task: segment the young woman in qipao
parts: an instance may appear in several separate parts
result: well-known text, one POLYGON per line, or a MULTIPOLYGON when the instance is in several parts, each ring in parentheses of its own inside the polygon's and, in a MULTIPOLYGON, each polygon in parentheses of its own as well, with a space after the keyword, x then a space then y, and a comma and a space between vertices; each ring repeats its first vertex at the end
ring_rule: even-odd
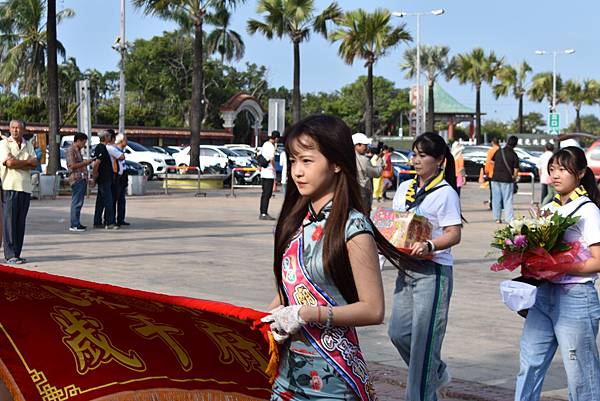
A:
POLYGON ((550 158, 547 168, 557 195, 544 209, 553 212, 557 211, 564 216, 576 216, 580 218, 577 224, 568 228, 563 238, 567 242, 579 241, 578 262, 572 265, 570 272, 552 281, 543 281, 538 288, 534 306, 529 309, 525 322, 520 347, 520 371, 517 377, 515 396, 516 401, 539 401, 545 374, 559 345, 567 377, 570 401, 600 400, 600 366, 598 350, 596 341, 600 316, 600 304, 594 283, 600 270, 600 196, 593 173, 588 167, 584 152, 576 147, 564 147, 550 158))
POLYGON ((357 180, 356 158, 349 128, 340 118, 315 114, 289 127, 285 135, 285 149, 288 156, 288 173, 292 180, 288 184, 275 235, 274 269, 277 292, 270 306, 271 313, 262 320, 269 323, 274 337, 281 345, 278 375, 273 386, 272 400, 375 400, 376 396, 358 342, 355 326, 381 324, 384 314, 384 297, 377 251, 383 254, 397 267, 410 266, 414 259, 400 253, 375 230, 366 214, 357 180))
POLYGON ((450 248, 460 242, 462 221, 459 197, 456 188, 455 163, 450 150, 441 136, 435 133, 424 133, 415 140, 412 147, 416 177, 400 184, 393 201, 393 208, 400 211, 412 211, 427 218, 432 225, 432 240, 414 243, 411 253, 420 258, 419 267, 407 273, 399 272, 396 282, 393 308, 388 330, 391 340, 409 368, 405 401, 435 401, 438 397, 437 393, 449 384, 450 376, 441 357, 441 349, 446 329, 453 279, 452 269, 453 261, 450 248))

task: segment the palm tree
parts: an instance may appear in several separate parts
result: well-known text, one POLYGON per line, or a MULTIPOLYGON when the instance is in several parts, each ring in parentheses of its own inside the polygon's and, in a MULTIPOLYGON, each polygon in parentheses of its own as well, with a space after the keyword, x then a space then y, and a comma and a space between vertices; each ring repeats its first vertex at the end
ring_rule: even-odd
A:
POLYGON ((391 13, 384 9, 376 9, 372 14, 362 9, 346 12, 342 18, 337 22, 338 27, 328 36, 332 42, 340 41, 338 53, 348 65, 352 65, 357 57, 364 60, 367 68, 367 100, 365 118, 365 129, 368 136, 373 135, 373 67, 377 60, 385 55, 402 42, 408 42, 413 39, 405 28, 405 24, 395 27, 390 24, 391 13))
MULTIPOLYGON (((48 46, 47 23, 45 17, 48 3, 44 0, 8 0, 0 3, 0 84, 9 87, 18 82, 19 91, 31 95, 35 93, 38 97, 42 97, 42 87, 46 66, 46 54, 48 46)), ((55 27, 65 18, 73 17, 74 13, 73 9, 64 9, 51 18, 55 27)), ((62 44, 56 40, 57 53, 64 58, 65 50, 62 44)))
MULTIPOLYGON (((532 101, 541 102, 545 99, 548 102, 550 110, 552 108, 553 86, 553 76, 552 72, 544 72, 536 74, 532 77, 532 81, 529 89, 527 93, 529 97, 532 101)), ((563 100, 561 99, 562 81, 560 75, 556 75, 556 89, 557 97, 556 102, 559 103, 563 100)))
POLYGON ((203 72, 204 66, 204 37, 203 24, 208 13, 212 10, 220 8, 227 8, 231 9, 245 1, 243 0, 133 0, 133 4, 139 8, 143 8, 146 14, 155 15, 161 18, 175 21, 184 29, 194 32, 193 50, 194 54, 190 119, 191 130, 190 151, 190 166, 199 167, 200 163, 199 156, 199 148, 201 128, 205 110, 203 98, 204 76, 203 72))
POLYGON ((502 67, 498 72, 496 77, 499 82, 493 86, 493 91, 497 100, 501 96, 507 96, 510 92, 518 101, 518 125, 519 133, 524 133, 523 118, 523 98, 526 92, 527 80, 527 76, 532 70, 525 60, 519 65, 518 70, 509 65, 502 67))
MULTIPOLYGON (((48 115, 49 129, 48 133, 49 141, 49 157, 47 169, 47 174, 54 175, 58 170, 60 166, 60 154, 59 141, 54 139, 59 137, 59 98, 58 77, 57 54, 57 25, 56 0, 48 0, 47 5, 47 62, 48 66, 47 71, 48 95, 48 115)), ((38 80, 38 87, 41 85, 38 80)))
MULTIPOLYGON (((434 99, 434 86, 437 79, 442 74, 447 76, 451 67, 450 60, 448 57, 449 47, 440 45, 432 46, 422 45, 420 51, 421 58, 420 63, 421 72, 425 75, 428 83, 428 100, 427 125, 426 130, 430 132, 434 131, 435 116, 434 99)), ((406 78, 411 79, 415 77, 416 73, 416 46, 415 48, 407 49, 404 54, 404 61, 401 65, 401 69, 406 71, 406 78)))
POLYGON ((230 61, 234 59, 239 60, 243 58, 245 51, 245 45, 240 34, 233 30, 229 29, 231 21, 231 13, 225 8, 219 8, 213 13, 206 16, 206 22, 216 27, 207 37, 207 50, 208 54, 220 53, 221 63, 223 64, 225 60, 230 61))
POLYGON ((336 2, 331 3, 321 14, 316 15, 315 0, 258 0, 257 12, 264 15, 264 21, 252 19, 248 21, 247 29, 250 34, 260 32, 270 40, 275 36, 279 38, 286 36, 292 41, 294 56, 292 101, 293 122, 299 121, 301 116, 300 77, 300 44, 309 38, 311 30, 327 37, 327 22, 338 19, 343 13, 336 2))
POLYGON ((453 68, 448 75, 451 77, 456 77, 461 84, 470 83, 476 88, 476 128, 475 137, 478 143, 481 141, 481 109, 480 92, 483 83, 491 84, 495 76, 502 65, 503 59, 497 57, 493 51, 486 55, 482 48, 475 48, 470 53, 460 54, 454 57, 452 62, 453 68))
POLYGON ((592 80, 587 79, 583 81, 583 84, 574 80, 570 80, 566 81, 561 91, 561 97, 564 101, 572 104, 575 109, 576 113, 575 128, 577 132, 581 132, 581 123, 580 114, 581 108, 584 104, 591 105, 596 101, 596 83, 592 80))

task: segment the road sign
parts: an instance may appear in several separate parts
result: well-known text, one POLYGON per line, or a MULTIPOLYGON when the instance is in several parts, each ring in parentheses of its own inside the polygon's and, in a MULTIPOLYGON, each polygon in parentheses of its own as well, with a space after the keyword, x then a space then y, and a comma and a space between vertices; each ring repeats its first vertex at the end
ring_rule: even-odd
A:
POLYGON ((549 114, 548 125, 548 131, 550 135, 559 135, 560 133, 560 118, 558 113, 551 113, 549 114))

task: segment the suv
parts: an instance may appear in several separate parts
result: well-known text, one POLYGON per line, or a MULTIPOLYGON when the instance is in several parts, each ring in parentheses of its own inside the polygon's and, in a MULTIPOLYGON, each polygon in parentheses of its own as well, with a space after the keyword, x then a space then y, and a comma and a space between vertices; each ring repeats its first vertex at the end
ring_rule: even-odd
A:
MULTIPOLYGON (((208 145, 200 145, 200 167, 202 171, 209 167, 217 165, 221 168, 227 168, 229 163, 229 158, 218 146, 208 145)), ((190 166, 190 151, 191 147, 187 146, 178 153, 174 155, 177 166, 190 166)))
POLYGON ((588 166, 593 172, 595 177, 597 181, 600 180, 600 140, 596 140, 586 151, 586 155, 588 166))
POLYGON ((125 149, 126 157, 127 160, 135 161, 143 166, 145 171, 145 175, 151 180, 155 174, 162 174, 166 172, 168 166, 175 166, 175 159, 171 156, 167 154, 159 153, 150 150, 144 146, 132 140, 127 140, 128 144, 125 149))

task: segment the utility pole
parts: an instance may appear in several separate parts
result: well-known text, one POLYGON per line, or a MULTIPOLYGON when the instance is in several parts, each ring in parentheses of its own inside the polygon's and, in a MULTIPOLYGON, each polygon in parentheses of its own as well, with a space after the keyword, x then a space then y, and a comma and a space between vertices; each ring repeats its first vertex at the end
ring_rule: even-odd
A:
POLYGON ((125 66, 125 57, 127 49, 125 34, 125 0, 121 0, 120 4, 120 34, 117 45, 115 48, 120 54, 120 66, 119 101, 119 125, 118 130, 119 134, 124 134, 125 130, 125 74, 124 70, 125 66))

